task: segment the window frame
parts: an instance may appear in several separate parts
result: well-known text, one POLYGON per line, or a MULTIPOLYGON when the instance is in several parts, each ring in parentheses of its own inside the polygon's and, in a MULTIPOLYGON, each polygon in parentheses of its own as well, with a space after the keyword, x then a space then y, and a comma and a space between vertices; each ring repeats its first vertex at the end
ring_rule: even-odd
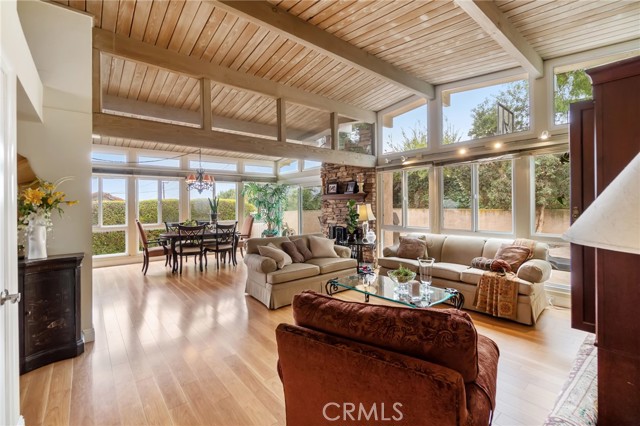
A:
POLYGON ((129 207, 130 197, 128 185, 129 177, 120 175, 100 174, 92 174, 91 178, 98 178, 98 225, 92 225, 92 235, 95 233, 104 233, 118 231, 124 231, 125 235, 125 247, 123 252, 106 254, 102 254, 96 255, 92 253, 92 258, 103 258, 127 256, 129 253, 129 228, 130 224, 129 217, 129 207), (125 183, 124 189, 125 199, 125 206, 124 210, 125 214, 125 224, 121 225, 103 225, 103 179, 122 179, 125 183))
POLYGON ((511 232, 491 230, 483 230, 479 229, 480 210, 479 203, 479 166, 485 162, 476 162, 469 164, 455 164, 439 166, 439 219, 441 232, 451 234, 491 235, 496 235, 501 237, 515 235, 516 224, 515 209, 515 199, 516 181, 514 172, 515 166, 513 159, 493 161, 511 161, 511 232), (445 167, 464 167, 467 166, 471 168, 471 181, 470 186, 471 192, 470 196, 471 216, 471 229, 460 229, 446 228, 444 225, 445 221, 444 214, 444 174, 442 170, 445 167))

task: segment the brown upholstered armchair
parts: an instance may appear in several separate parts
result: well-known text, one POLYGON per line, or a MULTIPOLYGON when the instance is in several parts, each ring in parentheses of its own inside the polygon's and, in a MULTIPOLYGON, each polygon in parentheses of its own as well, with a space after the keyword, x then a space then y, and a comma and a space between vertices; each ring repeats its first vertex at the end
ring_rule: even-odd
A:
POLYGON ((477 334, 469 315, 455 309, 415 309, 348 302, 309 291, 294 296, 293 309, 296 325, 280 324, 276 331, 279 358, 278 367, 284 388, 287 426, 307 426, 335 424, 359 424, 387 426, 450 425, 489 425, 495 405, 497 370, 499 351, 493 340, 477 334))

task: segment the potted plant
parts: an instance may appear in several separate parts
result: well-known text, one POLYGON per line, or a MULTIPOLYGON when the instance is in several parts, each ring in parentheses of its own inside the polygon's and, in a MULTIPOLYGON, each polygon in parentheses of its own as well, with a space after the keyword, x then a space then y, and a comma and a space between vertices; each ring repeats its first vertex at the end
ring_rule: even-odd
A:
POLYGON ((358 221, 359 215, 357 211, 356 204, 355 200, 348 200, 347 205, 348 209, 346 219, 347 232, 349 236, 349 242, 355 242, 355 234, 358 227, 358 221))
POLYGON ((257 211, 254 216, 256 220, 264 220, 268 228, 262 234, 263 237, 279 235, 283 228, 283 223, 284 207, 286 202, 288 190, 288 186, 279 184, 260 184, 251 182, 245 184, 242 194, 247 197, 248 201, 256 207, 257 211))
POLYGON ((210 198, 208 198, 210 209, 210 216, 212 224, 217 222, 218 211, 219 197, 214 197, 213 200, 210 198))

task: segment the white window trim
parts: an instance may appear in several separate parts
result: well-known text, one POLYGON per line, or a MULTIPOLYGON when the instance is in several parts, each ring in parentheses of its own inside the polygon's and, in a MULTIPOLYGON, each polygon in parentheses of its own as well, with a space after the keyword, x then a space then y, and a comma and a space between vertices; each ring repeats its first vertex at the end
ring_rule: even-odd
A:
POLYGON ((91 179, 98 178, 98 225, 92 225, 92 233, 102 233, 118 231, 125 231, 125 247, 124 252, 110 254, 92 255, 93 259, 100 259, 105 258, 127 256, 129 252, 129 228, 130 224, 129 215, 129 202, 128 177, 116 175, 100 174, 93 174, 91 179), (121 225, 103 225, 103 179, 108 179, 113 178, 125 180, 125 224, 121 225))

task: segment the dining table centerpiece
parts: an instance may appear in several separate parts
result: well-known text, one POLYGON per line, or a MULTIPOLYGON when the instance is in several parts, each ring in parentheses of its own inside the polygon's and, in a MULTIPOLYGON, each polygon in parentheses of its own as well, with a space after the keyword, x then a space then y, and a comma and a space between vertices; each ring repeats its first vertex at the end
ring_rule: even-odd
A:
POLYGON ((47 232, 52 229, 53 224, 51 217, 53 211, 57 211, 61 216, 63 212, 63 205, 71 206, 78 203, 76 200, 65 200, 66 196, 64 192, 57 190, 58 186, 64 182, 71 179, 69 177, 60 179, 53 183, 39 179, 34 184, 20 191, 18 198, 18 229, 22 231, 26 231, 27 247, 27 259, 41 259, 47 257, 47 250, 46 246, 47 236, 47 232))

